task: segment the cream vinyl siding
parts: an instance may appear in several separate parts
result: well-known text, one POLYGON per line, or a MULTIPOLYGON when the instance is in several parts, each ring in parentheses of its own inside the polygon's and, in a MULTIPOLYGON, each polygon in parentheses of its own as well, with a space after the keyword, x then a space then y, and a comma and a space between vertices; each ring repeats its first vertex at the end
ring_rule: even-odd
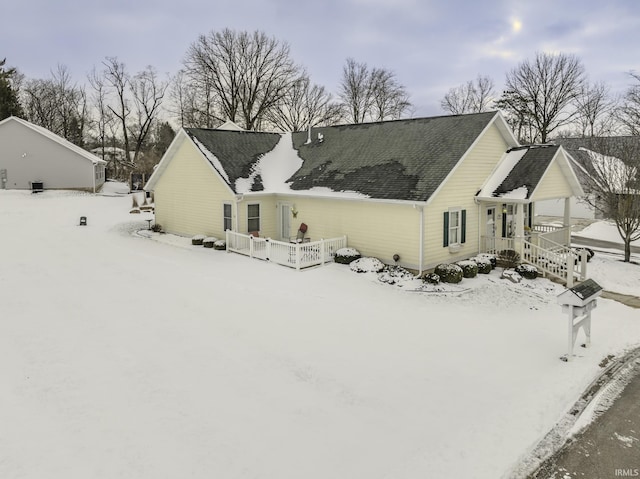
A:
MULTIPOLYGON (((224 238, 223 221, 223 202, 235 203, 233 194, 208 162, 191 142, 186 139, 176 151, 154 188, 155 212, 156 221, 166 232, 189 236, 199 234, 224 238)), ((236 213, 232 206, 232 214, 235 218, 236 213)), ((231 224, 235 224, 234 217, 231 224)))
POLYGON ((573 195, 571 188, 564 175, 561 169, 558 161, 554 159, 548 168, 531 198, 533 201, 537 201, 560 198, 569 197, 573 195))
POLYGON ((374 256, 386 263, 394 264, 393 255, 400 254, 399 264, 417 269, 419 261, 419 240, 420 212, 410 203, 388 203, 365 200, 340 199, 309 197, 290 197, 280 196, 277 201, 290 203, 298 211, 297 218, 290 217, 290 236, 294 236, 302 222, 308 225, 307 237, 313 241, 328 238, 347 236, 348 245, 359 250, 363 256, 374 256))
POLYGON ((425 210, 425 238, 424 269, 430 269, 441 263, 447 263, 468 258, 476 254, 479 248, 478 241, 479 230, 478 219, 479 206, 474 201, 475 196, 509 147, 494 123, 481 137, 464 159, 456 168, 430 202, 425 210), (466 210, 466 241, 457 249, 443 246, 444 213, 452 208, 466 210))
POLYGON ((260 204, 260 228, 259 232, 260 236, 269 238, 278 239, 277 228, 277 209, 274 195, 255 196, 249 195, 243 198, 238 204, 238 232, 244 234, 248 234, 248 205, 253 204, 260 204))

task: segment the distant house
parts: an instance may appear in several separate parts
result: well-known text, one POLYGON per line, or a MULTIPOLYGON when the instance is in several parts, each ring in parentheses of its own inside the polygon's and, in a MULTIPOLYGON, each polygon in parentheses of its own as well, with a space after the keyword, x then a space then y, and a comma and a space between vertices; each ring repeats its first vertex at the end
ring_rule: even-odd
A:
POLYGON ((154 192, 156 219, 165 231, 181 235, 205 234, 224 238, 226 229, 234 234, 264 237, 286 243, 304 222, 310 241, 346 236, 349 245, 366 255, 377 257, 389 264, 395 263, 422 272, 438 265, 471 257, 484 251, 514 248, 524 251, 524 245, 549 233, 566 245, 569 238, 568 228, 535 231, 535 202, 547 199, 563 199, 568 226, 570 199, 583 193, 562 147, 521 148, 500 112, 484 113, 314 128, 308 131, 285 134, 189 128, 180 130, 144 189, 154 192))
POLYGON ((10 117, 0 121, 0 189, 74 189, 95 192, 101 188, 105 180, 105 161, 44 128, 16 117, 10 117))
MULTIPOLYGON (((634 148, 633 141, 638 142, 633 137, 617 136, 618 137, 570 138, 560 138, 553 140, 552 144, 561 145, 567 153, 577 177, 586 195, 572 200, 572 218, 603 219, 602 208, 594 208, 592 204, 597 204, 598 199, 589 188, 593 178, 598 176, 595 169, 598 163, 603 161, 607 161, 607 169, 619 169, 619 175, 614 175, 610 178, 613 182, 616 176, 624 177, 628 174, 624 172, 626 168, 623 161, 613 156, 618 151, 622 151, 626 148, 634 148)), ((538 204, 537 213, 542 215, 555 216, 562 216, 563 205, 556 200, 549 200, 538 204)), ((628 185, 618 185, 617 189, 628 190, 628 185)), ((611 186, 616 188, 616 184, 611 186)))

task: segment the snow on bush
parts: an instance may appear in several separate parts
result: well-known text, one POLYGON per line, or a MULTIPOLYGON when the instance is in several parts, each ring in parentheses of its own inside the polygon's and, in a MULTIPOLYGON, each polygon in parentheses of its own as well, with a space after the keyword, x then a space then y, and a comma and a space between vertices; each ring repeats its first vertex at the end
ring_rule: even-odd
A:
POLYGON ((471 260, 465 260, 455 263, 462 268, 464 278, 473 278, 477 276, 478 272, 478 266, 476 262, 471 260))
POLYGON ((218 241, 218 238, 212 237, 207 237, 205 238, 204 238, 202 243, 205 248, 213 248, 215 242, 218 241))
POLYGON ((345 248, 341 248, 337 250, 334 259, 335 263, 345 264, 349 264, 353 261, 361 258, 360 252, 353 248, 347 247, 345 248))
POLYGON ((226 241, 224 240, 218 240, 213 243, 213 248, 216 250, 226 250, 226 241))
POLYGON ((448 283, 458 283, 462 281, 463 275, 463 271, 461 267, 455 264, 441 264, 435 267, 434 273, 438 275, 443 282, 448 283))
POLYGON ((205 238, 205 236, 200 234, 192 237, 192 245, 202 245, 205 238))
POLYGON ((590 260, 594 257, 595 253, 592 249, 584 247, 580 247, 575 249, 576 253, 586 253, 587 257, 586 258, 587 262, 592 261, 590 260))
POLYGON ((380 274, 378 278, 381 282, 393 285, 394 284, 400 284, 405 282, 414 280, 415 276, 409 271, 399 266, 389 266, 384 269, 380 274))
POLYGON ((527 279, 536 279, 538 276, 538 272, 537 268, 531 265, 527 264, 519 264, 514 270, 523 277, 527 279))
POLYGON ((478 273, 483 274, 489 274, 492 270, 494 266, 492 264, 490 258, 484 255, 479 255, 470 259, 475 262, 478 268, 478 273))
POLYGON ((350 269, 358 273, 374 272, 377 273, 381 272, 385 267, 384 263, 382 263, 379 259, 371 257, 365 257, 356 259, 350 262, 350 269))
POLYGON ((438 285, 439 284, 441 280, 439 275, 435 273, 428 273, 423 276, 423 281, 426 283, 434 285, 438 285))

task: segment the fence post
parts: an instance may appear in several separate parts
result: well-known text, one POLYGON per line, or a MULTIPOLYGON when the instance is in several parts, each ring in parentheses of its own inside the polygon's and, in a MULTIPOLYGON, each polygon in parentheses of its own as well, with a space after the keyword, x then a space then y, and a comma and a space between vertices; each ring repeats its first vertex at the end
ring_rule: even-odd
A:
POLYGON ((231 245, 230 242, 230 230, 226 229, 228 230, 225 230, 226 251, 228 253, 232 252, 230 250, 231 245))
POLYGON ((270 261, 271 251, 271 247, 270 238, 266 238, 265 243, 265 256, 267 261, 270 261))
POLYGON ((249 235, 250 239, 249 248, 249 257, 252 258, 253 258, 254 244, 254 239, 253 235, 249 235))
POLYGON ((325 263, 325 243, 324 239, 321 239, 320 242, 320 255, 321 265, 324 265, 325 263))
POLYGON ((297 243, 295 244, 296 256, 295 254, 296 260, 296 270, 300 270, 300 262, 301 260, 300 255, 301 243, 297 243))
POLYGON ((586 279, 587 261, 587 254, 585 250, 581 250, 579 254, 580 262, 580 280, 582 281, 586 279))
POLYGON ((566 260, 566 266, 565 270, 567 274, 567 288, 573 288, 574 275, 575 263, 575 258, 573 253, 570 252, 565 256, 566 260))

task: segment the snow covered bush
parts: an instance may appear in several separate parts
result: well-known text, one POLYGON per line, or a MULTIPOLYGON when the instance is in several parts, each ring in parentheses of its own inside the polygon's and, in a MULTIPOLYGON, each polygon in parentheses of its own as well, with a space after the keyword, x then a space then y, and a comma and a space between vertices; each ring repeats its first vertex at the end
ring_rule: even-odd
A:
POLYGON ((584 254, 585 252, 587 255, 586 261, 588 262, 594 257, 595 253, 592 249, 585 247, 575 248, 575 252, 580 254, 580 253, 584 254))
POLYGON ((442 282, 449 283, 458 283, 462 281, 463 275, 463 271, 461 267, 455 264, 441 264, 435 267, 434 273, 439 276, 442 282))
POLYGON ((423 282, 435 285, 439 284, 441 280, 439 275, 435 273, 428 273, 423 276, 423 282))
POLYGON ((213 248, 216 241, 218 241, 218 238, 212 237, 207 237, 203 239, 202 244, 205 248, 213 248))
POLYGON ((224 240, 218 240, 213 243, 213 248, 216 250, 226 250, 226 241, 224 240))
POLYGON ((526 279, 536 279, 538 276, 538 272, 537 268, 531 265, 525 264, 521 264, 515 267, 515 271, 519 274, 526 279))
POLYGON ((414 279, 414 275, 409 271, 399 266, 387 266, 380 274, 378 278, 381 282, 393 285, 403 281, 410 280, 414 279))
POLYGON ((154 223, 154 224, 151 228, 151 230, 157 233, 161 233, 162 232, 162 228, 160 224, 156 223, 154 223))
POLYGON ((341 248, 336 251, 334 259, 335 263, 345 264, 349 264, 354 261, 361 258, 361 254, 357 250, 353 248, 345 247, 347 248, 341 248))
POLYGON ((477 263, 479 264, 480 262, 489 261, 490 264, 492 269, 496 267, 497 263, 497 258, 495 254, 487 253, 481 253, 472 259, 477 263))
POLYGON ((460 261, 455 264, 462 268, 463 276, 465 278, 473 278, 477 276, 479 268, 476 262, 471 260, 463 260, 465 261, 460 261))
POLYGON ((192 245, 203 245, 203 240, 204 242, 205 236, 203 235, 196 235, 192 237, 192 245))
POLYGON ((351 270, 360 273, 373 272, 378 273, 384 270, 385 266, 379 259, 371 257, 361 257, 350 262, 349 264, 351 270))
POLYGON ((478 273, 483 274, 489 274, 492 270, 494 266, 492 264, 490 259, 485 256, 479 255, 470 259, 476 263, 478 269, 478 273))

